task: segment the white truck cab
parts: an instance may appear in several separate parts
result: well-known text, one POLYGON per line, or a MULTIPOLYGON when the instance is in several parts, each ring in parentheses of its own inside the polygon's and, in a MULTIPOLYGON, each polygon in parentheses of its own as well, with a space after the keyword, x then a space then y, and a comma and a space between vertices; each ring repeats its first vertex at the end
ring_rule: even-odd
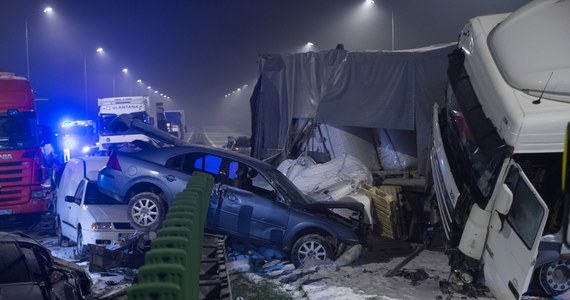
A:
POLYGON ((149 97, 143 96, 129 96, 127 97, 122 97, 102 98, 98 99, 99 111, 99 147, 101 151, 109 150, 113 145, 117 146, 129 143, 135 140, 150 141, 149 137, 133 129, 125 128, 125 130, 114 131, 110 127, 112 121, 118 116, 122 114, 131 114, 134 118, 139 119, 157 128, 156 121, 156 111, 150 102, 149 97))
POLYGON ((567 37, 570 30, 570 0, 538 0, 529 3, 513 13, 477 17, 470 20, 461 33, 457 48, 449 57, 448 76, 449 80, 444 107, 435 104, 433 118, 432 174, 442 228, 451 245, 450 264, 463 281, 468 282, 480 277, 497 299, 520 299, 525 293, 554 296, 570 289, 570 255, 568 225, 568 209, 561 190, 561 167, 566 125, 570 119, 570 41, 567 37), (531 281, 537 283, 529 288, 531 281))

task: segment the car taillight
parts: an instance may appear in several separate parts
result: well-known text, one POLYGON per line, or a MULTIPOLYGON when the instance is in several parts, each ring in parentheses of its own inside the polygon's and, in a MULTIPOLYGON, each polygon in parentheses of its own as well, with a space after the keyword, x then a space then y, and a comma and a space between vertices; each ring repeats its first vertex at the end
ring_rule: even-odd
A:
POLYGON ((107 163, 107 167, 114 169, 118 171, 122 171, 121 167, 118 160, 117 156, 114 152, 109 158, 108 162, 107 163))

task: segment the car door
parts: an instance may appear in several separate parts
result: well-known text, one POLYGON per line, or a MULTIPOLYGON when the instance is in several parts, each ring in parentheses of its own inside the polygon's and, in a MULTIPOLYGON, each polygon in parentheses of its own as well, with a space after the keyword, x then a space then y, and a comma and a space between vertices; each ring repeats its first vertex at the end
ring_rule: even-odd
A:
MULTIPOLYGON (((233 186, 229 184, 222 184, 220 187, 219 222, 218 227, 223 231, 229 234, 233 234, 248 239, 254 239, 279 243, 282 241, 289 217, 289 208, 287 204, 276 200, 280 199, 276 191, 269 181, 255 170, 256 177, 251 178, 251 184, 247 187, 233 186)), ((229 162, 229 174, 230 182, 237 169, 237 162, 229 162)))
POLYGON ((68 207, 69 211, 68 219, 67 223, 68 227, 68 232, 65 236, 72 238, 75 242, 77 239, 77 233, 78 227, 82 213, 81 205, 84 198, 86 187, 88 182, 87 178, 80 181, 72 200, 69 196, 66 199, 66 203, 68 207))
POLYGON ((510 161, 508 165, 506 176, 498 188, 489 226, 488 234, 483 255, 485 282, 497 299, 518 299, 527 289, 532 276, 538 251, 539 241, 543 232, 548 214, 548 208, 517 163, 510 161))

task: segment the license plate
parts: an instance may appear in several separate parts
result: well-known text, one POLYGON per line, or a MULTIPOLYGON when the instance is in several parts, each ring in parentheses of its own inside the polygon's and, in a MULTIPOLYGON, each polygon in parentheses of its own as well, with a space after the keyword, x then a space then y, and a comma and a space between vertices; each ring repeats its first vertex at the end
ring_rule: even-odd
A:
POLYGON ((0 210, 0 215, 8 215, 12 214, 13 210, 12 212, 12 209, 4 209, 0 210))
POLYGON ((136 235, 133 233, 119 233, 118 236, 119 239, 122 240, 127 240, 131 239, 136 235))

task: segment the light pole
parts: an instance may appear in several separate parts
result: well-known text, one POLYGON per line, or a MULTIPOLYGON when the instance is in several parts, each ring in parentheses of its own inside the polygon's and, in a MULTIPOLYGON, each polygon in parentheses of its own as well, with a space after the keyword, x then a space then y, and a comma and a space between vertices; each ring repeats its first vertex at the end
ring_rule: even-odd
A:
POLYGON ((35 13, 27 16, 25 20, 25 29, 26 49, 26 58, 27 74, 27 78, 30 82, 31 80, 30 70, 29 55, 29 46, 28 27, 28 21, 30 17, 43 13, 50 13, 54 10, 50 7, 46 7, 43 11, 39 13, 35 13))
MULTIPOLYGON (((88 116, 89 111, 88 104, 88 89, 87 70, 87 56, 85 53, 84 58, 84 80, 85 106, 85 113, 86 119, 89 119, 89 114, 88 116)), ((96 51, 98 54, 102 54, 104 51, 104 49, 100 47, 96 49, 96 51)))
MULTIPOLYGON (((112 85, 113 91, 113 97, 117 96, 115 94, 116 79, 116 77, 114 74, 113 77, 113 87, 112 85)), ((128 68, 124 67, 122 70, 122 73, 126 75, 124 76, 128 75, 128 71, 129 72, 128 68)))
POLYGON ((391 12, 391 50, 394 51, 394 11, 393 6, 386 2, 386 1, 382 1, 383 5, 387 6, 390 8, 391 12))

